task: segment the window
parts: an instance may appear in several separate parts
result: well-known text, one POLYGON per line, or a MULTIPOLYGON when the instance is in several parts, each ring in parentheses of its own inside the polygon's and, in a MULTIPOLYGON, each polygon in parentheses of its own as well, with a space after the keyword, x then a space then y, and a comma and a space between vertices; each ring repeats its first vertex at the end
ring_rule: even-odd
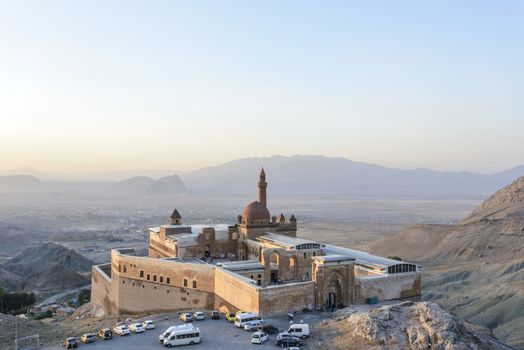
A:
POLYGON ((183 281, 183 286, 186 287, 188 286, 188 281, 185 277, 183 281))
POLYGON ((150 274, 147 274, 147 280, 150 280, 150 274))
POLYGON ((263 276, 260 274, 258 274, 258 278, 261 278, 263 276))
POLYGON ((157 280, 157 275, 153 275, 153 281, 156 282, 157 280))
POLYGON ((121 272, 121 266, 119 263, 118 267, 118 271, 121 272))
POLYGON ((140 270, 140 278, 144 278, 144 271, 142 270, 140 270))
POLYGON ((126 273, 127 271, 126 265, 124 265, 123 268, 123 272, 126 273))
POLYGON ((159 282, 162 283, 163 283, 163 276, 160 276, 159 278, 159 282))
POLYGON ((192 284, 193 286, 193 288, 197 288, 197 283, 194 279, 192 284))
POLYGON ((307 259, 307 253, 302 254, 304 255, 304 259, 307 259))
POLYGON ((166 283, 169 284, 170 284, 170 277, 166 277, 166 283))

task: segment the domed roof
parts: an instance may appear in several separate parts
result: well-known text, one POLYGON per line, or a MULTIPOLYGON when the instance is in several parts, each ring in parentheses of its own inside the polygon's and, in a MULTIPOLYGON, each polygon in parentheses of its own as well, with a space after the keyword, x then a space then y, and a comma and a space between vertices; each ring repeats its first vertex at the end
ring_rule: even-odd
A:
POLYGON ((269 211, 261 202, 257 201, 253 201, 244 208, 242 215, 243 220, 247 221, 254 220, 265 220, 269 221, 270 219, 270 215, 269 211))

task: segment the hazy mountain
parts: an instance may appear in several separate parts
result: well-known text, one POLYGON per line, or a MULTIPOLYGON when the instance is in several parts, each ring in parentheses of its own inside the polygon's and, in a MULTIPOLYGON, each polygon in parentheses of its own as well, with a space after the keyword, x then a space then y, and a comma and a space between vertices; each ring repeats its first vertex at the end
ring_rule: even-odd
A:
POLYGON ((409 196, 430 195, 453 196, 461 195, 472 196, 486 196, 515 178, 515 174, 524 175, 524 165, 498 174, 485 175, 468 172, 441 172, 424 169, 412 169, 408 170, 391 168, 378 165, 352 161, 344 158, 332 158, 321 156, 292 156, 292 157, 276 156, 264 158, 249 158, 232 161, 215 167, 207 167, 182 175, 184 182, 193 190, 222 192, 229 191, 240 192, 255 191, 260 166, 264 166, 270 186, 268 190, 283 193, 342 193, 356 195, 405 195, 409 196))
POLYGON ((42 189, 46 185, 42 181, 31 175, 9 175, 5 176, 0 176, 0 190, 11 190, 22 191, 42 189))
POLYGON ((510 344, 524 349, 524 176, 501 189, 475 209, 471 215, 455 225, 416 225, 390 236, 371 243, 365 249, 380 255, 397 255, 404 259, 418 261, 424 266, 423 290, 423 298, 439 302, 458 315, 471 321, 491 328, 497 336, 510 344))
POLYGON ((161 194, 177 194, 186 193, 188 190, 178 175, 168 176, 162 177, 158 179, 146 189, 149 194, 163 195, 161 194))
POLYGON ((155 183, 155 181, 153 178, 145 176, 138 176, 127 179, 118 182, 112 186, 112 190, 123 192, 127 192, 142 193, 146 192, 149 187, 155 183))
POLYGON ((129 193, 170 194, 182 193, 187 191, 186 185, 193 190, 205 193, 238 193, 245 194, 255 192, 258 174, 262 165, 266 170, 270 192, 282 194, 341 194, 359 196, 444 196, 452 197, 463 196, 484 197, 518 177, 524 175, 524 165, 513 168, 503 172, 487 175, 468 172, 440 172, 422 168, 418 169, 402 169, 390 168, 379 165, 353 161, 343 158, 333 158, 309 155, 303 156, 299 155, 288 157, 275 155, 270 157, 246 158, 232 161, 221 165, 203 168, 192 172, 180 173, 181 179, 177 176, 163 176, 167 174, 173 174, 173 171, 148 170, 100 173, 76 177, 86 181, 40 181, 34 176, 0 176, 0 190, 25 190, 46 189, 52 191, 88 191, 92 193, 110 190, 129 193), (117 183, 111 181, 101 182, 101 180, 118 179, 124 179, 117 183), (154 178, 153 173, 162 174, 155 182, 154 178))
POLYGON ((161 195, 164 194, 168 195, 185 193, 188 192, 188 188, 184 184, 178 175, 167 176, 161 177, 156 180, 150 177, 142 176, 138 176, 123 180, 111 186, 112 190, 124 193, 161 195))

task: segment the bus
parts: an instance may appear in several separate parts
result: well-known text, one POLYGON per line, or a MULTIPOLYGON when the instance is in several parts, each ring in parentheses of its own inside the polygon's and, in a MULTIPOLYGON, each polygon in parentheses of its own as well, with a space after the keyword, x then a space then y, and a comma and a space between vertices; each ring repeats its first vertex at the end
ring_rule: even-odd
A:
POLYGON ((236 316, 235 321, 235 326, 242 328, 248 323, 255 321, 259 321, 263 320, 257 315, 259 314, 251 313, 241 313, 236 316))
POLYGON ((164 341, 164 345, 170 348, 170 347, 184 345, 190 345, 197 344, 201 342, 201 334, 199 328, 195 327, 180 327, 173 330, 169 335, 164 341))

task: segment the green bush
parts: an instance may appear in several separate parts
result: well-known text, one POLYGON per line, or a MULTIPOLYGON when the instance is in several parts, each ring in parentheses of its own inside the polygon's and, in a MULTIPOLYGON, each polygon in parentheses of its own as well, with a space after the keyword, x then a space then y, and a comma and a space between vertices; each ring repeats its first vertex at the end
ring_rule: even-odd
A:
POLYGON ((6 293, 2 291, 0 294, 0 313, 8 313, 15 314, 24 313, 27 308, 32 305, 36 302, 36 298, 34 293, 27 293, 23 292, 15 293, 6 293))
POLYGON ((83 289, 79 292, 78 297, 78 305, 76 306, 80 306, 86 303, 90 302, 91 290, 92 289, 83 289))

